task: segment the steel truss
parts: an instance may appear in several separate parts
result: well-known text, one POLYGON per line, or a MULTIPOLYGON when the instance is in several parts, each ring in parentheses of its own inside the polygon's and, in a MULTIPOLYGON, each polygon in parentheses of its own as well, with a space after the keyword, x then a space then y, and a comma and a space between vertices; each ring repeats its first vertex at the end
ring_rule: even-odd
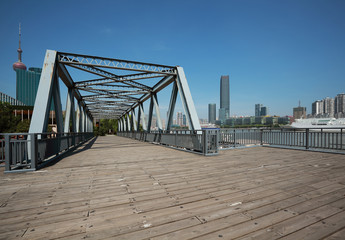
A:
POLYGON ((166 129, 170 131, 177 96, 179 92, 190 130, 196 130, 201 129, 187 81, 182 67, 175 67, 164 65, 85 55, 59 52, 47 49, 29 132, 34 133, 44 133, 47 129, 51 99, 53 98, 56 115, 58 132, 89 132, 93 130, 93 119, 118 119, 119 131, 126 131, 137 130, 141 124, 145 131, 150 131, 154 110, 156 115, 159 130, 163 130, 158 103, 157 93, 169 85, 173 84, 166 129), (59 88, 59 80, 60 78, 68 88, 65 119, 63 122, 61 99, 59 88), (83 71, 92 75, 91 79, 72 79, 68 69, 83 71), (143 105, 146 100, 150 100, 149 116, 146 123, 143 105))

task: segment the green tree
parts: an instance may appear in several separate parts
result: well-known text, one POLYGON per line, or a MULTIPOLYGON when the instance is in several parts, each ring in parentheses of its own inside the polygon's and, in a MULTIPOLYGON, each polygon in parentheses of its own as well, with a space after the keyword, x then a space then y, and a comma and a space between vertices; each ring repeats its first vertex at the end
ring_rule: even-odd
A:
POLYGON ((94 127, 94 134, 99 136, 103 136, 107 134, 116 134, 117 132, 117 125, 118 127, 117 120, 115 119, 101 119, 98 127, 94 127))
POLYGON ((20 117, 18 116, 14 116, 13 113, 13 107, 8 103, 4 103, 0 102, 0 133, 9 133, 16 132, 16 129, 17 125, 20 121, 20 117))
POLYGON ((16 127, 16 132, 19 133, 25 133, 29 131, 30 125, 30 121, 27 119, 24 120, 19 122, 16 127))

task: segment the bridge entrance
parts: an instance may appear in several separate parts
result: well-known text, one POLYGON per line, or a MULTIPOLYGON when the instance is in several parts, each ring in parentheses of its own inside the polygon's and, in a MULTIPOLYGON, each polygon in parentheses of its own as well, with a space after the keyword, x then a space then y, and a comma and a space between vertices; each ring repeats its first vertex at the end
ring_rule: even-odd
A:
MULTIPOLYGON (((201 145, 206 141, 198 135, 202 133, 197 113, 183 68, 179 66, 172 66, 111 58, 69 53, 47 50, 45 57, 30 127, 28 134, 9 134, 1 142, 2 153, 6 153, 6 172, 12 171, 35 170, 44 162, 74 148, 89 139, 93 136, 93 119, 118 119, 118 131, 124 136, 142 129, 146 134, 151 132, 154 112, 159 134, 165 129, 169 135, 173 122, 173 116, 178 95, 180 95, 181 101, 186 117, 188 127, 191 134, 185 134, 183 147, 188 146, 189 149, 203 152, 201 145), (167 116, 166 126, 163 126, 157 94, 168 86, 172 86, 167 116), (47 133, 52 100, 54 106, 56 121, 56 134, 47 133), (60 82, 63 82, 67 89, 65 113, 63 112, 60 89, 60 82), (149 111, 145 113, 143 104, 149 100, 149 111)), ((149 141, 151 135, 145 135, 149 141)), ((172 138, 165 134, 163 138, 172 138)), ((168 140, 167 143, 172 141, 176 142, 176 140, 168 140)))

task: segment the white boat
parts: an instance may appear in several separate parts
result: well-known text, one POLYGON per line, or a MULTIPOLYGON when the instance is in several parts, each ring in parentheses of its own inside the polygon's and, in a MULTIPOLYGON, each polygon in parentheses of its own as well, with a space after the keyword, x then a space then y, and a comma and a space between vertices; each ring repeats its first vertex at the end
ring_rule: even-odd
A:
POLYGON ((292 128, 326 128, 324 129, 333 128, 345 128, 345 118, 337 118, 339 119, 333 118, 311 118, 307 119, 296 119, 291 125, 292 128))

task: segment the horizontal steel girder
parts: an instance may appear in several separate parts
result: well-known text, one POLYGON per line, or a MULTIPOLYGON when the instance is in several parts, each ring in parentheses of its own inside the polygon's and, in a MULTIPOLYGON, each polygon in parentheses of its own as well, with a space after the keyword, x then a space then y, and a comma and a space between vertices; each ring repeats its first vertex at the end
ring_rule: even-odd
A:
POLYGON ((59 62, 67 64, 73 64, 89 66, 96 66, 106 68, 110 68, 126 70, 145 72, 170 74, 176 75, 175 67, 157 64, 147 63, 142 62, 125 60, 100 57, 87 55, 68 53, 59 52, 59 59, 58 57, 59 62))
MULTIPOLYGON (((118 76, 116 80, 115 80, 111 78, 105 78, 107 77, 96 79, 83 81, 76 83, 76 87, 84 86, 97 85, 106 85, 109 83, 116 83, 128 81, 141 80, 145 79, 158 78, 166 76, 166 74, 148 73, 144 73, 142 74, 136 74, 130 75, 118 76)), ((127 86, 121 86, 124 87, 129 87, 127 86)), ((110 85, 108 86, 112 86, 114 85, 110 85)), ((117 86, 121 87, 118 85, 117 85, 117 86)))

